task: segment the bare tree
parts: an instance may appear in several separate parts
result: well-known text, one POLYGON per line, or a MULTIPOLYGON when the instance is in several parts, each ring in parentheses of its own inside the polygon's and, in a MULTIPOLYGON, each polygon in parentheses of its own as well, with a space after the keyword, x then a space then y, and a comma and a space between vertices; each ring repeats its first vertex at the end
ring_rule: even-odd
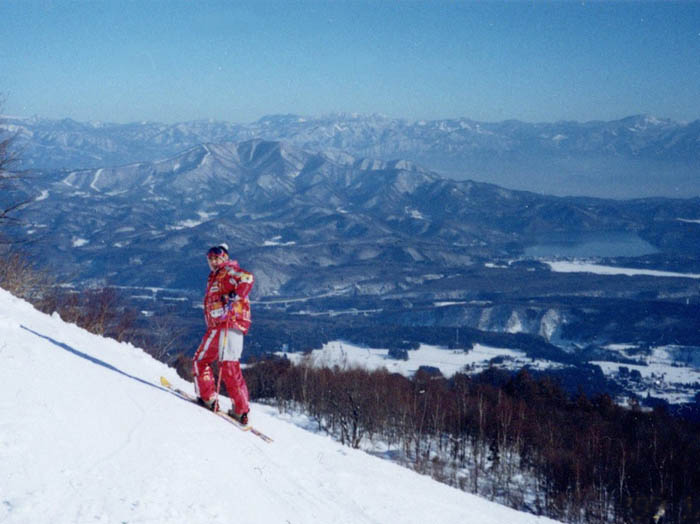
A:
MULTIPOLYGON (((0 226, 5 226, 10 223, 18 220, 12 215, 31 201, 30 197, 24 198, 19 196, 15 191, 17 181, 28 176, 27 172, 14 170, 18 160, 18 153, 15 147, 15 141, 16 135, 12 133, 1 125, 3 123, 0 119, 0 226)), ((0 99, 0 113, 2 108, 2 102, 0 99)), ((0 240, 5 236, 0 234, 0 240)))
POLYGON ((166 313, 157 315, 151 318, 149 329, 151 336, 149 343, 148 352, 157 359, 166 362, 180 342, 181 338, 188 332, 188 327, 181 324, 180 319, 171 311, 166 313))
MULTIPOLYGON (((17 150, 14 146, 15 136, 7 127, 2 126, 3 122, 0 118, 0 287, 10 291, 17 296, 30 300, 40 298, 43 285, 47 283, 46 275, 36 269, 29 259, 22 256, 13 249, 13 245, 20 243, 18 236, 9 234, 10 227, 19 225, 19 221, 15 215, 18 210, 29 203, 32 199, 21 196, 17 188, 17 182, 28 173, 13 170, 18 158, 17 150)), ((2 102, 0 98, 0 115, 2 108, 2 102)))
POLYGON ((38 300, 43 297, 43 292, 54 283, 54 279, 43 271, 37 270, 29 258, 23 256, 18 253, 9 252, 7 253, 0 252, 0 287, 19 297, 32 301, 38 300))

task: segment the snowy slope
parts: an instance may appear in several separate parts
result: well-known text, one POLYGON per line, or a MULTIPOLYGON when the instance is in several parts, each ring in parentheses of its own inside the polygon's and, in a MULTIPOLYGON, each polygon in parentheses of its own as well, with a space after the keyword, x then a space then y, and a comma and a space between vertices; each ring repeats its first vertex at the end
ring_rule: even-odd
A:
POLYGON ((527 356, 525 352, 516 349, 500 348, 477 344, 467 352, 461 349, 451 350, 438 346, 422 343, 418 349, 407 351, 408 360, 399 360, 390 357, 388 348, 372 348, 345 341, 331 341, 324 344, 321 349, 316 349, 307 354, 298 352, 293 353, 277 352, 277 356, 283 356, 295 363, 306 361, 318 367, 326 367, 331 368, 337 366, 342 369, 357 367, 372 370, 384 368, 393 373, 398 373, 408 377, 413 376, 421 366, 438 368, 445 377, 450 377, 469 366, 469 373, 478 373, 490 367, 492 359, 499 357, 504 359, 502 368, 518 370, 527 365, 531 369, 552 369, 565 367, 561 364, 541 359, 533 359, 527 356))
POLYGON ((190 389, 171 369, 132 346, 89 334, 55 316, 41 314, 28 304, 0 289, 0 523, 160 522, 171 523, 387 523, 542 523, 551 521, 515 511, 449 487, 384 460, 341 446, 328 438, 305 431, 277 417, 274 409, 254 404, 251 413, 253 423, 276 440, 270 445, 189 403, 182 401, 156 384, 161 374, 177 385, 190 389))

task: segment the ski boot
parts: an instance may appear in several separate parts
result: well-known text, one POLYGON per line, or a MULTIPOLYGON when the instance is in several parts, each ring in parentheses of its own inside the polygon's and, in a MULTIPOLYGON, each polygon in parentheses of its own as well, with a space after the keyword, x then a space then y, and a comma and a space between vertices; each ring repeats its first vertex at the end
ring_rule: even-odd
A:
POLYGON ((232 409, 228 411, 228 415, 232 418, 239 422, 242 425, 248 425, 248 413, 237 414, 233 408, 232 409))
POLYGON ((200 397, 197 398, 197 403, 206 408, 213 411, 216 411, 216 399, 211 399, 208 401, 206 401, 200 397))

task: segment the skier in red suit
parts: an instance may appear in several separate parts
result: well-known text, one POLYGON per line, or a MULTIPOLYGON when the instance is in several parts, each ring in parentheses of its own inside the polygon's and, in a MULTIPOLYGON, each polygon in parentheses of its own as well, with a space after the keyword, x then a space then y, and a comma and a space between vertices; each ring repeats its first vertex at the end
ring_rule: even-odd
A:
POLYGON ((240 268, 237 261, 229 259, 227 244, 222 244, 211 248, 206 255, 210 269, 204 301, 204 312, 207 330, 193 358, 193 363, 196 392, 200 402, 212 409, 216 409, 218 385, 212 372, 211 363, 219 359, 220 374, 233 404, 228 414, 247 425, 249 408, 247 387, 240 368, 240 360, 243 348, 243 339, 251 324, 250 303, 248 297, 254 282, 253 274, 240 268))

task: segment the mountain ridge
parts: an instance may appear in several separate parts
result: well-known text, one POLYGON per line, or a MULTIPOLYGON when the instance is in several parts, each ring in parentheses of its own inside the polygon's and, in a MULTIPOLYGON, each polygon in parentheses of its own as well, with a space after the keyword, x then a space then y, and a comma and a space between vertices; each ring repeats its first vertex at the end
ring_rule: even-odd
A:
MULTIPOLYGON (((461 327, 492 333, 482 336, 510 347, 522 347, 552 355, 571 354, 585 363, 593 359, 616 361, 610 345, 632 346, 641 353, 660 344, 699 345, 695 326, 698 283, 685 273, 700 273, 700 198, 684 199, 653 198, 622 201, 587 197, 560 197, 513 190, 483 182, 454 180, 407 162, 356 158, 346 154, 307 151, 287 143, 254 139, 237 143, 199 144, 165 160, 86 170, 54 172, 24 180, 23 196, 37 199, 22 212, 21 237, 31 254, 48 265, 57 277, 84 286, 114 286, 125 291, 144 315, 177 313, 178 325, 185 326, 195 348, 201 325, 201 287, 208 272, 204 255, 208 247, 225 241, 242 266, 257 275, 253 296, 261 328, 253 330, 251 345, 256 356, 287 344, 297 350, 316 345, 349 326, 401 335, 403 327, 436 327, 433 342, 448 346, 455 339, 453 330, 461 327), (548 248, 591 244, 581 256, 614 266, 675 271, 673 278, 557 272, 549 262, 548 248), (343 316, 325 325, 314 320, 343 316), (594 252, 601 243, 606 251, 601 255, 594 252)), ((602 372, 590 378, 599 386, 602 372)), ((412 342, 427 342, 414 333, 412 342)))
POLYGON ((284 141, 307 151, 392 161, 398 159, 408 160, 455 179, 474 179, 517 189, 543 193, 622 197, 700 195, 700 146, 700 119, 686 124, 641 114, 612 121, 529 123, 513 120, 493 123, 479 122, 464 118, 412 122, 383 116, 338 114, 320 117, 304 117, 297 115, 269 115, 249 124, 236 124, 220 121, 196 121, 167 124, 158 123, 94 124, 65 120, 7 118, 2 126, 16 135, 18 146, 22 148, 24 167, 50 170, 107 167, 142 161, 157 161, 202 143, 241 142, 256 138, 271 141, 284 141))
MULTIPOLYGON (((25 216, 28 238, 47 228, 55 232, 59 252, 85 269, 96 267, 83 276, 90 279, 100 272, 95 257, 101 248, 116 253, 158 252, 156 241, 169 248, 197 252, 195 245, 218 242, 233 235, 244 250, 271 247, 298 261, 308 257, 290 254, 304 246, 332 246, 341 242, 334 265, 352 261, 352 246, 362 244, 377 254, 377 263, 390 246, 398 246, 394 256, 434 263, 507 255, 516 256, 537 236, 545 233, 626 231, 642 235, 653 244, 671 249, 684 249, 692 228, 677 219, 694 219, 698 200, 650 199, 619 201, 580 197, 567 198, 510 190, 485 182, 452 180, 409 162, 373 160, 306 151, 287 143, 255 139, 237 143, 198 145, 165 160, 49 174, 34 178, 25 187, 25 194, 43 198, 40 206, 27 208, 25 216)), ((259 253, 262 258, 269 257, 270 272, 280 272, 269 251, 259 253)), ((265 286, 266 292, 280 292, 265 286)), ((316 254, 321 261, 327 255, 316 254)))

